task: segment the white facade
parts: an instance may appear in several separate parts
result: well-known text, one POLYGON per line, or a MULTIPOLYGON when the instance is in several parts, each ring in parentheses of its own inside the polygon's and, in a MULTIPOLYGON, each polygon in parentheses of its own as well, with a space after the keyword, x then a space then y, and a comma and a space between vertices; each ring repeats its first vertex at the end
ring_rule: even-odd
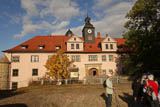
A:
POLYGON ((122 68, 117 67, 116 59, 121 55, 118 52, 118 46, 123 45, 124 45, 124 40, 121 38, 112 39, 108 34, 105 38, 100 38, 100 32, 98 32, 97 37, 96 39, 95 34, 95 30, 94 26, 90 23, 90 18, 87 16, 85 20, 85 25, 82 31, 82 37, 75 36, 70 30, 65 35, 53 36, 55 35, 43 36, 36 36, 25 42, 10 49, 3 51, 11 63, 11 68, 9 76, 10 86, 10 88, 14 88, 14 87, 18 86, 18 88, 27 86, 34 80, 42 79, 42 78, 46 76, 46 72, 48 72, 45 67, 46 62, 51 55, 56 54, 57 50, 61 49, 61 48, 65 50, 65 54, 69 55, 70 60, 74 61, 74 65, 76 65, 76 69, 78 69, 78 79, 81 80, 89 76, 99 76, 106 75, 109 73, 117 74, 115 73, 122 68), (71 36, 68 35, 73 35, 71 36))
MULTIPOLYGON (((12 87, 12 83, 15 82, 19 83, 18 84, 18 88, 23 87, 27 87, 31 81, 43 78, 46 74, 47 71, 44 65, 45 65, 48 57, 56 53, 5 53, 11 63, 10 85, 10 89, 12 87), (17 62, 11 61, 11 57, 19 57, 19 61, 17 62), (18 74, 17 76, 13 76, 13 71, 16 69, 18 69, 18 74), (38 69, 38 75, 33 75, 33 69, 38 69), (34 63, 32 60, 33 60, 32 58, 33 56, 37 56, 38 58, 36 63, 36 58, 34 63)), ((115 73, 117 70, 116 62, 116 58, 118 58, 118 55, 115 50, 115 52, 103 53, 65 53, 69 56, 70 60, 72 60, 72 56, 79 56, 80 58, 80 60, 74 62, 74 64, 79 69, 78 74, 79 72, 79 79, 82 80, 88 75, 87 72, 87 70, 94 68, 98 69, 100 70, 98 75, 100 76, 101 75, 107 74, 111 71, 113 71, 115 73), (97 60, 95 61, 89 61, 89 56, 97 56, 97 60), (102 61, 102 57, 103 55, 104 59, 102 61), (112 58, 109 57, 112 56, 112 58)), ((67 46, 71 44, 69 43, 71 42, 67 43, 67 46)), ((69 49, 69 51, 73 51, 71 50, 69 49)), ((80 42, 79 42, 80 44, 82 43, 80 42)))

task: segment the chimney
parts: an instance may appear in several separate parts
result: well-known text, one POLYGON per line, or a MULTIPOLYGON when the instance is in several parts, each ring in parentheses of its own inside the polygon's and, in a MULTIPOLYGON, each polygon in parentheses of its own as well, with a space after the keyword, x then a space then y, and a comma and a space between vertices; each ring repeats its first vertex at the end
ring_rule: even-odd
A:
POLYGON ((100 36, 100 32, 97 32, 97 38, 100 38, 101 34, 100 36))

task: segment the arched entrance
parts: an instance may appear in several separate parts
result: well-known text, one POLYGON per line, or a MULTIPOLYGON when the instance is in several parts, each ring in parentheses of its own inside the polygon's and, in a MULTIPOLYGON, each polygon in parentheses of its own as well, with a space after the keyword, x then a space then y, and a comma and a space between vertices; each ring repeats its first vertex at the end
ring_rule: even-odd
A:
POLYGON ((93 68, 89 69, 89 76, 98 76, 98 70, 96 68, 93 68))

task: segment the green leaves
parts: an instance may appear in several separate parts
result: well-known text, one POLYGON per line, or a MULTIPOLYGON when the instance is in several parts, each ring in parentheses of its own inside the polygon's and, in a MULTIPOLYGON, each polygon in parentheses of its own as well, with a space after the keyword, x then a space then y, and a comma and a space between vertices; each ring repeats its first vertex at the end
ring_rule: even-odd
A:
POLYGON ((126 18, 128 18, 128 20, 125 24, 124 27, 127 29, 123 36, 127 41, 126 40, 126 45, 132 52, 130 55, 130 60, 135 68, 134 72, 137 68, 138 63, 139 64, 143 65, 139 67, 140 69, 145 70, 148 72, 148 70, 153 70, 155 67, 160 66, 160 60, 159 62, 160 56, 159 54, 160 50, 160 41, 159 43, 160 37, 160 1, 158 0, 137 0, 131 10, 127 13, 126 18))

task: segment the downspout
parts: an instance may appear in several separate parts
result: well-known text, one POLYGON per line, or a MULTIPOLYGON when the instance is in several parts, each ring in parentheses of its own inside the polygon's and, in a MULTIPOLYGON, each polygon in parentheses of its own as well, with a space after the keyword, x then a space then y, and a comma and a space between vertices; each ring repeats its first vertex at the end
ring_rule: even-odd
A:
POLYGON ((11 59, 10 57, 11 60, 9 66, 9 76, 8 74, 9 78, 9 80, 8 78, 9 82, 9 89, 11 89, 11 74, 12 62, 12 51, 11 53, 11 59))

